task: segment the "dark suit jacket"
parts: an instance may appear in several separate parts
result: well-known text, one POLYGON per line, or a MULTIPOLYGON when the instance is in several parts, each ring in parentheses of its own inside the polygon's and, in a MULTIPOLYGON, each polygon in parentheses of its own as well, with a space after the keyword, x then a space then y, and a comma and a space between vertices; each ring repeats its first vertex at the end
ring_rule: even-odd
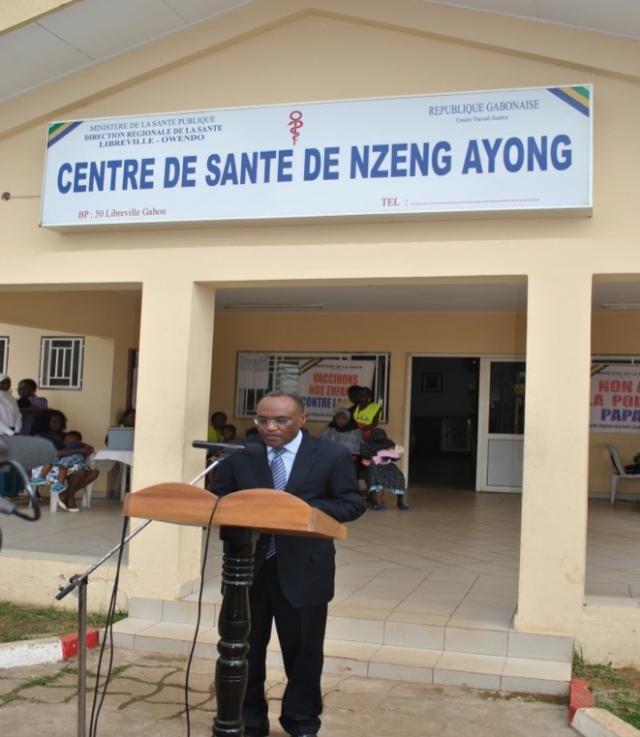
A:
MULTIPOLYGON (((349 453, 343 446, 311 436, 305 433, 293 464, 286 490, 339 521, 346 522, 356 519, 364 513, 364 506, 358 486, 353 462, 349 453)), ((276 535, 276 544, 278 572, 283 593, 292 605, 300 608, 328 603, 334 596, 335 548, 332 540, 284 535, 276 535)), ((214 493, 221 496, 240 490, 255 488, 272 488, 272 481, 265 446, 261 438, 248 438, 246 442, 257 442, 265 448, 264 456, 251 457, 238 453, 230 456, 218 466, 213 485, 214 493)), ((254 576, 258 574, 264 561, 268 536, 262 535, 257 545, 254 576)))

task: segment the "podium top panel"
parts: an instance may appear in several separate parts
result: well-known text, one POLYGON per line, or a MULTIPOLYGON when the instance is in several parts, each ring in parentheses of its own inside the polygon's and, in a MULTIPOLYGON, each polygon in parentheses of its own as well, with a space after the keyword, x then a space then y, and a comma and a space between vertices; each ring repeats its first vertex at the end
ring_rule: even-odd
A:
POLYGON ((208 525, 238 527, 257 530, 262 532, 326 538, 345 539, 347 535, 346 527, 318 509, 310 507, 307 503, 287 492, 261 488, 238 491, 221 498, 200 488, 181 483, 165 483, 151 486, 127 495, 123 508, 123 515, 196 526, 208 525))

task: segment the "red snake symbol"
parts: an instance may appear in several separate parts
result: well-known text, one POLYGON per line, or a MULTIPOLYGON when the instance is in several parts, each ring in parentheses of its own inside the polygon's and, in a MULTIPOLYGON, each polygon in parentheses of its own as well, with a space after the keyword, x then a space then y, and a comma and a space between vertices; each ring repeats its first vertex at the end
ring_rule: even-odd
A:
POLYGON ((288 125, 291 131, 293 143, 295 145, 300 135, 299 130, 304 124, 302 120, 302 112, 297 110, 291 112, 289 118, 290 121, 288 125))

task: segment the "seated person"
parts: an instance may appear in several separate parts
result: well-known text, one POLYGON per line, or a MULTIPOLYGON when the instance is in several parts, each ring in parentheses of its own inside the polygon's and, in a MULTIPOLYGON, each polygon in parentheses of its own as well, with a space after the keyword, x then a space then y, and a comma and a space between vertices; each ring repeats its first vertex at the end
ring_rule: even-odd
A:
MULTIPOLYGON (((67 489, 58 494, 58 503, 65 510, 72 512, 79 512, 76 503, 75 495, 98 478, 99 472, 88 464, 88 458, 94 451, 93 447, 84 443, 80 450, 67 450, 63 442, 63 438, 66 432, 67 417, 60 410, 52 409, 46 409, 35 415, 34 424, 32 432, 37 437, 43 437, 52 441, 60 457, 80 453, 83 457, 83 462, 74 464, 71 468, 67 469, 67 489)), ((46 477, 47 484, 54 485, 58 482, 58 475, 61 467, 53 465, 46 477)), ((32 477, 46 476, 38 469, 32 469, 32 477)))
POLYGON ((35 415, 39 412, 48 408, 48 401, 43 397, 36 396, 37 384, 33 379, 28 378, 20 381, 18 385, 18 393, 19 397, 17 402, 22 418, 22 426, 20 432, 21 435, 30 435, 33 425, 35 415))
POLYGON ((135 408, 127 408, 123 413, 119 425, 121 427, 135 427, 136 412, 135 408))
POLYGON ((382 492, 386 490, 396 496, 398 510, 406 511, 410 509, 404 502, 404 497, 406 482, 404 475, 395 463, 403 456, 404 448, 388 438, 385 431, 381 428, 372 428, 371 437, 363 441, 362 448, 363 463, 367 468, 366 481, 369 498, 374 510, 379 511, 385 510, 382 501, 382 492))
POLYGON ((210 424, 208 427, 207 438, 208 442, 222 442, 222 431, 224 426, 227 422, 227 414, 221 411, 216 411, 211 415, 210 424))
MULTIPOLYGON (((136 412, 135 408, 131 408, 131 407, 124 410, 117 427, 126 427, 135 428, 135 424, 136 412)), ((105 445, 108 446, 108 433, 105 437, 105 445)))
MULTIPOLYGON (((50 487, 51 493, 59 493, 67 489, 66 476, 67 478, 68 469, 77 464, 82 464, 84 461, 84 455, 79 452, 75 454, 67 455, 63 457, 56 456, 52 461, 42 466, 40 470, 40 475, 32 479, 32 484, 39 485, 47 483, 45 478, 51 470, 53 466, 58 466, 58 481, 50 487)), ((62 437, 65 451, 75 450, 79 451, 83 449, 82 435, 77 431, 69 431, 62 437)))
POLYGON ((332 422, 327 425, 320 433, 321 438, 344 445, 350 452, 354 461, 357 462, 361 454, 362 437, 362 433, 348 409, 343 408, 337 410, 334 415, 332 422))
POLYGON ((20 432, 22 421, 22 417, 16 400, 11 390, 11 378, 6 374, 0 374, 0 436, 6 435, 11 436, 20 432))
POLYGON ((352 415, 359 428, 361 429, 364 441, 370 438, 372 429, 378 426, 382 411, 382 404, 372 401, 372 392, 370 388, 366 387, 360 387, 358 395, 358 403, 353 409, 352 415))

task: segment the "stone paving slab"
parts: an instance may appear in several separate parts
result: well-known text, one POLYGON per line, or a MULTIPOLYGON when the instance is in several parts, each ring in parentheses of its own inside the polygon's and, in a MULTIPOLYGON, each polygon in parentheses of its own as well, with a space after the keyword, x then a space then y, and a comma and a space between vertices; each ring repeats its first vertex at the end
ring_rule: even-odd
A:
MULTIPOLYGON (((328 675, 323 679, 324 711, 322 737, 365 737, 390 734, 405 737, 450 737, 471 734, 475 737, 573 737, 577 734, 567 723, 568 707, 563 701, 450 687, 406 683, 353 676, 328 675)), ((99 737, 119 737, 124 734, 151 734, 155 737, 183 737, 187 734, 183 690, 186 658, 153 654, 119 648, 114 653, 114 664, 118 669, 102 708, 98 726, 99 737)), ((76 660, 0 671, 0 719, 2 734, 14 737, 30 737, 41 734, 50 737, 72 737, 77 734, 77 699, 76 660)), ((191 737, 210 737, 215 710, 215 700, 212 687, 213 672, 211 661, 194 659, 190 681, 191 737)), ((268 691, 270 698, 271 737, 287 737, 277 722, 285 675, 273 668, 269 673, 268 691)), ((87 735, 93 695, 94 676, 87 677, 87 735)), ((98 651, 88 652, 87 668, 91 675, 98 670, 98 651)))

